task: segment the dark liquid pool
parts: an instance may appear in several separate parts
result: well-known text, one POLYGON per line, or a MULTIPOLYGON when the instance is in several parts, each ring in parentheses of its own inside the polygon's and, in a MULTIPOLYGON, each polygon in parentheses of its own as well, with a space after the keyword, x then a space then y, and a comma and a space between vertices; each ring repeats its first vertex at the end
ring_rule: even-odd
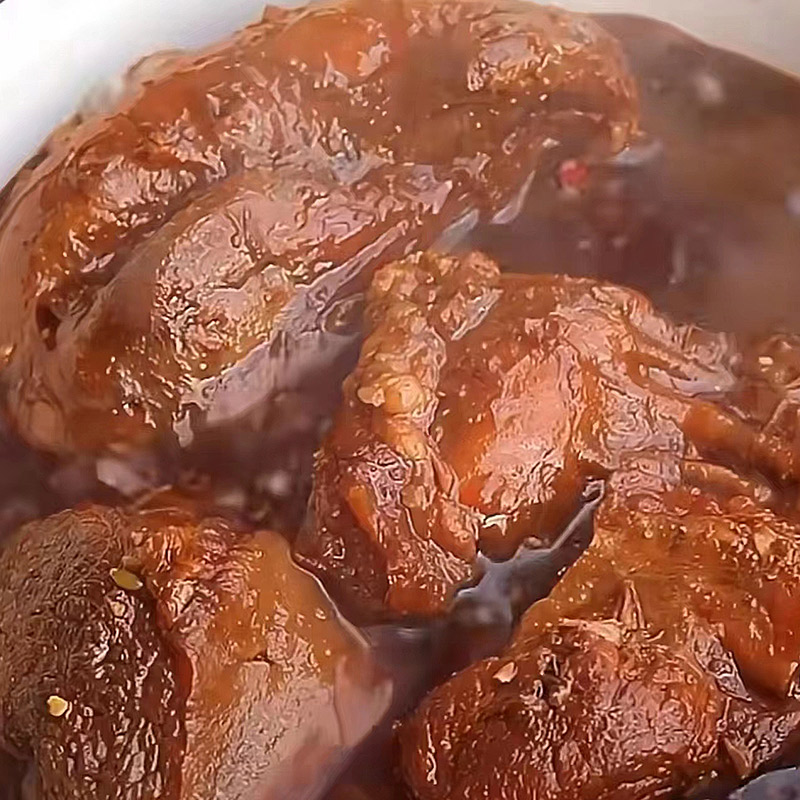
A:
MULTIPOLYGON (((644 140, 611 163, 596 165, 570 163, 537 176, 520 214, 511 223, 477 228, 467 244, 485 251, 510 270, 597 276, 641 289, 674 317, 747 336, 776 331, 800 331, 800 81, 749 59, 703 45, 669 26, 647 19, 613 15, 599 18, 626 48, 642 96, 644 140)), ((260 420, 261 430, 271 429, 268 450, 251 428, 227 433, 226 451, 236 453, 222 477, 213 473, 215 442, 198 456, 195 470, 175 472, 174 482, 182 490, 200 494, 215 486, 213 507, 256 523, 291 531, 304 512, 313 449, 324 424, 317 406, 330 407, 334 399, 303 396, 284 398, 260 420), (280 447, 274 447, 274 429, 280 429, 280 447)), ((479 613, 484 596, 478 595, 477 610, 437 627, 380 628, 366 632, 383 662, 395 672, 398 687, 397 716, 451 671, 500 647, 508 634, 507 617, 479 613)), ((98 481, 96 463, 59 464, 28 451, 0 426, 0 536, 25 521, 89 499, 113 503, 124 501, 126 483, 135 495, 137 479, 146 485, 148 464, 104 483, 98 481)), ((355 755, 325 800, 407 800, 392 773, 390 720, 355 755)), ((738 795, 743 800, 800 799, 800 777, 791 769, 757 780, 738 795)), ((523 604, 543 595, 561 562, 554 562, 550 570, 516 573, 530 583, 518 594, 523 604)), ((0 800, 20 798, 19 779, 11 765, 0 761, 0 800)), ((355 345, 333 371, 343 376, 355 357, 355 345)), ((728 789, 711 787, 699 797, 726 796, 728 789)), ((509 594, 515 582, 499 580, 494 584, 509 594)), ((126 468, 107 463, 104 474, 126 468)), ((162 464, 155 467, 160 476, 170 471, 162 464)))

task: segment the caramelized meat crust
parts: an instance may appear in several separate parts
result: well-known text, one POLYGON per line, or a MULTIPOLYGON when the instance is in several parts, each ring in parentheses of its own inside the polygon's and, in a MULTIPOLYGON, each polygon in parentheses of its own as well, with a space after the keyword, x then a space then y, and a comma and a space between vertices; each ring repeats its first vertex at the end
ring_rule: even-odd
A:
POLYGON ((292 9, 268 8, 262 21, 205 53, 164 58, 150 67, 112 113, 85 118, 47 143, 40 163, 17 180, 0 221, 0 361, 11 413, 30 442, 53 450, 82 450, 140 443, 184 425, 190 413, 215 423, 263 400, 282 380, 299 337, 325 334, 339 302, 351 296, 376 264, 432 244, 450 225, 472 212, 489 217, 511 206, 534 168, 559 145, 602 153, 622 146, 635 130, 636 96, 616 42, 588 19, 512 0, 503 3, 351 0, 292 9))
POLYGON ((511 800, 612 800, 641 800, 664 796, 664 786, 674 791, 690 786, 717 764, 717 729, 726 706, 712 679, 701 670, 690 653, 628 633, 613 621, 589 622, 566 620, 523 656, 512 650, 508 656, 460 674, 426 700, 401 734, 405 775, 418 799, 501 797, 511 800))
POLYGON ((31 765, 41 800, 157 800, 281 797, 326 781, 349 750, 379 721, 389 702, 390 687, 372 667, 362 643, 338 616, 314 579, 291 563, 285 541, 271 532, 244 534, 217 520, 198 521, 182 510, 127 512, 93 506, 29 524, 4 546, 0 563, 0 745, 31 765))
POLYGON ((800 607, 800 528, 744 496, 720 494, 715 487, 691 485, 680 478, 677 463, 667 468, 659 455, 635 470, 617 474, 597 515, 594 541, 547 599, 531 607, 506 653, 472 666, 432 693, 404 726, 400 735, 404 774, 419 800, 454 797, 641 799, 671 796, 694 788, 711 776, 742 780, 770 763, 797 740, 800 718, 797 684, 800 647, 795 624, 800 607))
POLYGON ((440 613, 455 587, 469 578, 479 550, 493 558, 509 557, 526 537, 548 538, 568 519, 588 478, 606 476, 644 449, 681 453, 691 449, 684 430, 687 418, 700 405, 725 419, 725 412, 708 399, 734 386, 735 348, 726 337, 670 322, 636 292, 591 280, 549 275, 529 276, 501 275, 495 264, 479 254, 450 258, 430 254, 414 257, 378 271, 367 299, 367 336, 357 368, 344 385, 344 402, 321 449, 315 473, 314 522, 297 539, 296 550, 303 562, 324 576, 346 603, 361 614, 440 613))

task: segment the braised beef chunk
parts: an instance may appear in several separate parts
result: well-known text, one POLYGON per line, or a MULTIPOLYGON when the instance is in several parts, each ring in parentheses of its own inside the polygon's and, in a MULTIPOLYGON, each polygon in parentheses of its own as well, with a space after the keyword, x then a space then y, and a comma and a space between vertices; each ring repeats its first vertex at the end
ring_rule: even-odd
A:
POLYGON ((22 528, 0 555, 0 744, 17 758, 31 761, 40 800, 200 798, 283 798, 329 780, 350 749, 377 723, 388 705, 390 688, 372 667, 361 641, 343 624, 313 578, 291 564, 285 542, 273 533, 242 534, 220 520, 197 520, 181 510, 130 513, 98 507, 64 513, 22 528))
POLYGON ((606 475, 642 449, 683 452, 687 446, 682 426, 694 407, 733 385, 736 350, 726 337, 679 325, 656 313, 640 293, 596 281, 549 275, 527 276, 501 275, 497 265, 479 254, 449 258, 428 254, 385 267, 375 277, 367 300, 367 336, 357 369, 344 385, 344 402, 318 458, 314 503, 315 521, 297 541, 297 554, 360 612, 425 613, 441 612, 454 587, 470 577, 477 551, 496 557, 509 557, 526 537, 548 538, 568 518, 588 477, 606 475))
POLYGON ((73 384, 54 407, 67 416, 41 415, 41 403, 21 404, 19 421, 38 440, 62 436, 58 429, 66 420, 69 443, 99 449, 113 441, 146 445, 155 431, 167 429, 180 413, 207 414, 210 422, 220 424, 248 412, 268 392, 274 396, 298 380, 292 359, 302 360, 307 370, 333 358, 349 341, 336 331, 336 306, 324 321, 327 303, 376 260, 402 256, 409 244, 431 242, 447 219, 452 221, 469 207, 468 197, 451 181, 438 180, 430 168, 412 166, 371 172, 370 178, 346 186, 293 169, 252 169, 219 185, 168 220, 133 252, 108 284, 95 290, 91 302, 77 318, 58 322, 63 337, 54 358, 47 355, 35 380, 40 384, 58 385, 65 362, 74 365, 73 384), (272 342, 264 352, 254 352, 259 345, 272 342), (86 420, 85 427, 68 421, 86 420))
POLYGON ((800 731, 800 701, 796 700, 800 643, 795 622, 800 611, 800 526, 765 509, 748 497, 718 493, 716 485, 687 484, 678 462, 657 454, 629 471, 617 473, 595 520, 594 541, 546 600, 531 607, 506 653, 466 670, 432 693, 400 732, 404 774, 420 800, 451 797, 560 798, 655 798, 686 791, 715 776, 744 780, 784 753, 800 731))
POLYGON ((169 58, 153 65, 112 113, 82 120, 48 143, 46 157, 15 185, 0 224, 0 352, 10 411, 25 436, 34 444, 63 452, 135 444, 175 432, 185 442, 193 426, 214 425, 260 403, 303 367, 294 355, 320 349, 337 316, 337 305, 353 295, 376 264, 431 244, 459 220, 509 213, 535 167, 562 145, 600 154, 620 148, 635 133, 636 95, 616 42, 588 19, 522 2, 348 0, 293 9, 268 8, 262 21, 206 53, 169 58))
POLYGON ((639 799, 662 796, 664 789, 684 789, 717 765, 717 728, 725 713, 725 701, 712 680, 697 664, 692 654, 629 631, 613 620, 598 622, 567 620, 540 638, 534 651, 512 651, 505 657, 462 673, 426 701, 402 733, 405 772, 419 800, 458 797, 540 798, 580 800, 639 799))

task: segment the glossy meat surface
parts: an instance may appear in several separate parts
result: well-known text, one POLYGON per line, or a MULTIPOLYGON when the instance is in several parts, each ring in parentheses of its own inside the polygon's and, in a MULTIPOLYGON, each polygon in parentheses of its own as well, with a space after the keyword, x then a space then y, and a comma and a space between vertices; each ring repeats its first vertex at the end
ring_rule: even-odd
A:
POLYGON ((642 449, 682 452, 688 447, 682 426, 696 405, 709 405, 713 416, 724 413, 703 399, 732 386, 734 349, 726 337, 675 324, 654 311, 647 300, 636 292, 590 280, 547 275, 529 276, 501 275, 495 264, 477 253, 459 258, 419 255, 379 271, 367 300, 368 333, 357 369, 344 385, 345 400, 318 458, 314 499, 315 523, 302 533, 295 548, 303 561, 328 579, 330 586, 360 613, 435 613, 442 610, 453 589, 470 577, 478 550, 495 558, 511 556, 525 537, 549 538, 569 518, 587 478, 606 475, 642 449))
POLYGON ((800 651, 795 622, 800 608, 800 528, 744 497, 681 481, 679 464, 666 465, 662 455, 616 477, 597 515, 594 541, 547 599, 531 607, 506 653, 462 672, 430 695, 401 731, 404 773, 418 800, 455 797, 554 800, 670 797, 687 792, 713 777, 738 781, 754 774, 796 742, 800 719, 796 677, 800 651))
POLYGON ((338 300, 351 295, 362 277, 378 262, 430 244, 467 211, 490 217, 513 202, 531 172, 557 145, 602 153, 621 147, 635 129, 635 93, 615 41, 588 19, 525 3, 349 1, 289 9, 268 8, 262 21, 205 54, 172 57, 152 67, 111 114, 84 119, 49 142, 38 165, 18 179, 0 222, 0 277, 6 289, 0 298, 0 353, 12 413, 30 441, 55 450, 89 449, 134 442, 179 426, 192 408, 214 420, 235 414, 270 394, 285 360, 281 338, 298 339, 298 328, 322 334, 338 300), (230 383, 245 384, 231 401, 230 383))
POLYGON ((571 616, 580 608, 595 616, 608 616, 624 604, 656 631, 680 624, 690 627, 692 618, 704 619, 719 632, 723 644, 732 655, 745 682, 754 689, 780 699, 794 694, 800 655, 800 634, 793 623, 800 611, 800 528, 795 521, 777 515, 737 490, 722 485, 692 463, 671 464, 665 459, 645 459, 637 469, 615 475, 610 494, 596 515, 593 544, 548 597, 528 613, 523 629, 528 631, 548 623, 554 608, 557 616, 571 616), (690 483, 678 482, 679 471, 690 483))
POLYGON ((721 400, 725 413, 707 405, 698 407, 687 421, 687 428, 705 451, 721 461, 734 464, 740 468, 754 463, 781 488, 795 487, 800 480, 800 398, 798 391, 800 376, 800 339, 797 335, 775 334, 748 343, 743 347, 736 381, 729 394, 721 400))
POLYGON ((534 800, 609 800, 613 798, 636 800, 670 795, 660 792, 665 784, 671 789, 685 788, 716 765, 716 730, 726 707, 712 680, 699 669, 691 654, 665 647, 644 637, 629 635, 614 621, 591 623, 569 620, 537 643, 537 648, 523 659, 516 652, 479 670, 462 673, 424 703, 417 715, 403 731, 404 768, 417 798, 485 797, 534 800))
POLYGON ((357 742, 378 722, 388 704, 391 689, 372 667, 362 644, 339 618, 314 579, 291 564, 285 542, 273 533, 242 534, 219 520, 198 521, 182 510, 132 512, 92 507, 29 524, 7 543, 0 557, 0 743, 20 759, 31 760, 39 799, 216 800, 280 798, 324 784, 357 742))
POLYGON ((253 170, 234 177, 177 214, 141 244, 108 285, 97 290, 89 310, 60 324, 64 338, 55 358, 45 357, 34 381, 56 386, 69 365, 71 387, 57 407, 68 415, 50 414, 55 407, 45 401, 21 405, 18 421, 40 441, 58 435, 66 419, 70 438, 96 450, 112 441, 146 444, 153 432, 196 412, 205 413, 209 423, 229 421, 253 407, 265 395, 292 386, 292 358, 308 369, 349 342, 336 330, 336 308, 326 308, 334 295, 351 287, 361 272, 379 257, 401 257, 407 246, 430 233, 430 218, 451 219, 465 208, 465 199, 451 184, 436 179, 431 169, 411 167, 389 173, 375 171, 370 179, 346 187, 290 170, 253 170), (272 346, 255 352, 264 342, 272 346))

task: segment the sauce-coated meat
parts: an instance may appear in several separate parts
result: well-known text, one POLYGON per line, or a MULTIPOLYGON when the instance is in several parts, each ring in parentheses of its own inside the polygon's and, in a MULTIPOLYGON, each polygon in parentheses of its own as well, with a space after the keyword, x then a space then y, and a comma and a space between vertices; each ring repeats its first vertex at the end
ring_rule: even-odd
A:
POLYGON ((608 496, 597 513, 594 541, 546 600, 531 607, 506 653, 465 670, 430 695, 401 731, 404 773, 418 800, 500 797, 510 800, 639 799, 674 796, 712 777, 740 780, 764 767, 796 739, 800 724, 800 702, 796 699, 800 645, 795 622, 800 612, 800 528, 744 496, 722 492, 717 485, 691 485, 680 478, 681 466, 660 455, 614 477, 608 496))
POLYGON ((704 395, 712 396, 734 385, 732 345, 726 337, 675 324, 655 312, 644 297, 633 291, 590 280, 548 275, 530 276, 501 275, 495 264, 477 253, 459 259, 424 254, 384 268, 374 278, 367 309, 368 334, 358 367, 344 385, 344 402, 318 458, 314 499, 315 521, 299 537, 296 548, 303 561, 326 577, 332 589, 359 612, 434 613, 442 610, 453 588, 468 579, 478 550, 495 558, 510 556, 526 537, 549 538, 569 516, 588 477, 606 475, 642 449, 682 452, 687 448, 682 425, 698 404, 727 419, 704 395))
POLYGON ((743 350, 736 382, 728 396, 722 399, 728 413, 720 414, 716 408, 706 405, 698 406, 687 421, 687 429, 705 451, 724 461, 732 462, 740 467, 754 462, 780 486, 796 486, 800 479, 800 364, 800 338, 796 335, 775 334, 748 344, 743 350))
POLYGON ((10 194, 0 226, 0 357, 11 412, 28 440, 56 451, 135 443, 182 426, 194 410, 214 422, 237 414, 270 394, 301 333, 321 334, 342 297, 350 296, 375 263, 433 243, 453 222, 471 211, 488 218, 511 207, 534 167, 558 147, 603 153, 620 148, 635 130, 636 95, 615 41, 588 19, 512 0, 503 3, 354 0, 290 9, 267 8, 263 21, 202 55, 176 56, 154 66, 112 113, 83 120, 48 143, 40 163, 21 177, 10 194))
POLYGON ((219 520, 198 521, 184 510, 126 512, 92 506, 26 525, 0 553, 0 745, 20 759, 29 760, 38 800, 216 800, 281 798, 329 780, 353 746, 378 722, 389 703, 390 686, 373 668, 362 643, 340 619, 313 577, 292 565, 285 542, 273 533, 242 534, 219 520))
POLYGON ((406 776, 419 800, 459 797, 468 800, 490 797, 512 800, 641 800, 663 796, 663 788, 680 789, 690 785, 716 765, 717 727, 726 709, 723 698, 689 653, 628 631, 615 621, 590 622, 568 620, 537 642, 537 648, 523 657, 518 651, 459 675, 423 703, 417 715, 402 732, 406 776))

